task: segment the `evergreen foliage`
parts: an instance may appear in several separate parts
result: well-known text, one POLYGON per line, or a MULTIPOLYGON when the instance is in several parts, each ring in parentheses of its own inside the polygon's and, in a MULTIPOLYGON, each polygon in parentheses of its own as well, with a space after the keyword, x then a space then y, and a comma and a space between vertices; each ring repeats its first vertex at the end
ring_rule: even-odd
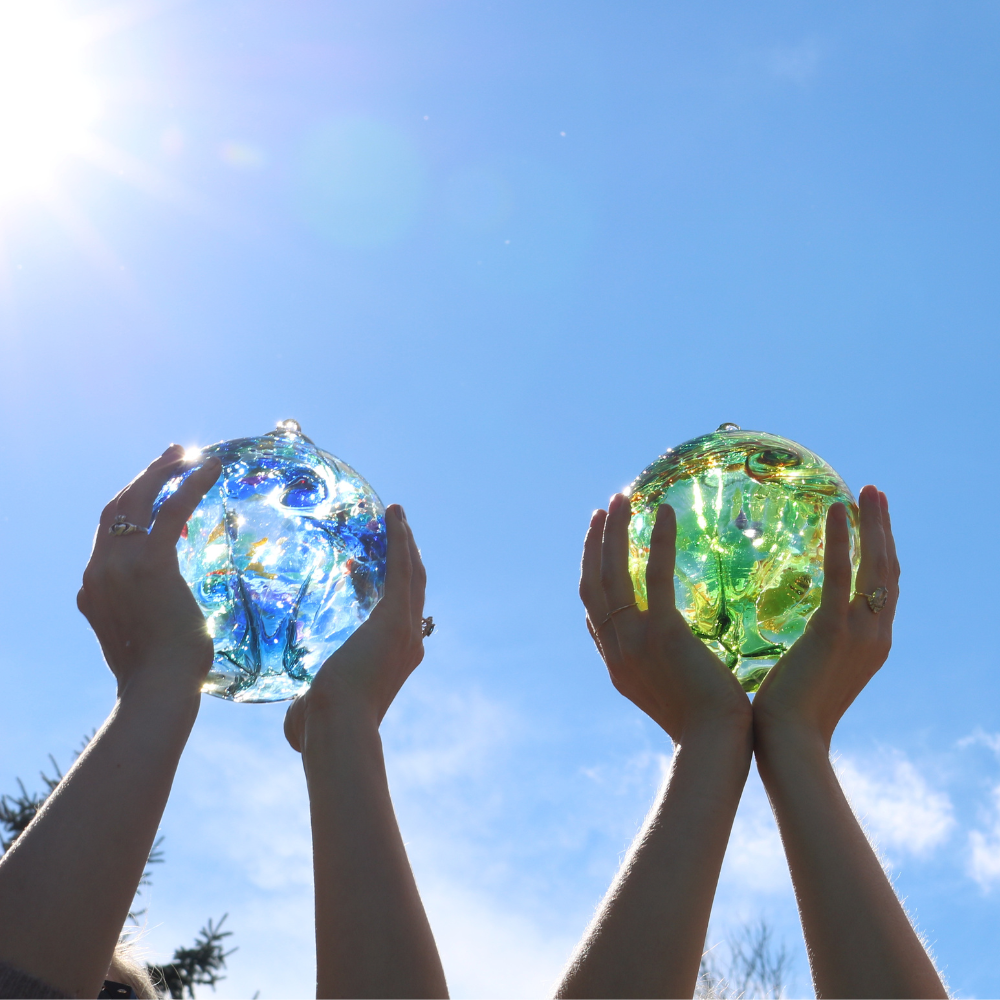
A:
POLYGON ((216 924, 210 919, 200 932, 192 948, 179 948, 175 951, 172 962, 165 966, 146 965, 147 970, 160 995, 165 997, 169 994, 172 1000, 182 1000, 185 996, 195 998, 194 985, 209 985, 214 989, 216 983, 225 978, 217 973, 226 966, 225 959, 237 949, 225 951, 222 941, 232 933, 221 929, 227 914, 216 924))
MULTIPOLYGON (((200 985, 214 986, 224 978, 219 973, 226 966, 225 959, 237 949, 224 950, 222 942, 233 932, 220 930, 228 914, 215 923, 210 919, 200 931, 192 947, 180 947, 175 950, 172 961, 166 966, 146 965, 147 970, 160 995, 178 1000, 184 997, 195 998, 194 987, 200 985)), ((46 790, 42 794, 29 793, 18 777, 19 794, 0 796, 0 853, 5 853, 25 830, 64 776, 53 756, 48 755, 56 776, 39 773, 46 790)), ((146 865, 163 863, 162 836, 153 843, 146 865)), ((150 871, 147 866, 139 882, 139 887, 150 886, 150 871)), ((128 919, 136 924, 145 909, 129 911, 128 919)), ((91 738, 85 737, 80 753, 91 738)), ((141 895, 141 887, 136 894, 141 895)))
POLYGON ((39 773, 46 790, 42 795, 28 793, 21 779, 17 778, 20 795, 0 795, 0 827, 4 828, 0 836, 0 845, 4 854, 26 828, 62 778, 62 774, 54 758, 49 755, 56 777, 49 777, 43 770, 39 773))

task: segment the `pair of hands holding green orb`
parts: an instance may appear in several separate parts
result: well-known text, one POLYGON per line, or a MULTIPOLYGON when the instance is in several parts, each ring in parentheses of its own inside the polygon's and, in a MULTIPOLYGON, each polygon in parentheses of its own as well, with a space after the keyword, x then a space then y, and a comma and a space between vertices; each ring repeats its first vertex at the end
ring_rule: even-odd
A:
MULTIPOLYGON (((847 517, 843 504, 832 504, 827 517, 822 600, 805 631, 765 678, 752 705, 732 673, 691 631, 674 604, 675 517, 668 504, 658 509, 646 572, 648 610, 639 611, 628 569, 629 501, 620 493, 593 516, 585 542, 580 589, 589 627, 616 688, 656 721, 677 743, 697 730, 717 724, 754 726, 757 736, 781 726, 819 737, 827 747, 838 720, 888 656, 898 588, 899 569, 885 495, 869 485, 860 494, 860 564, 856 584, 860 594, 886 586, 889 596, 882 614, 874 615, 865 598, 854 594, 847 517)), ((95 630, 123 698, 144 693, 196 700, 213 659, 213 645, 202 613, 178 569, 176 545, 185 522, 222 470, 217 460, 207 461, 163 507, 150 533, 115 538, 106 530, 120 510, 147 521, 160 488, 183 464, 183 449, 173 445, 120 493, 104 510, 77 603, 95 630)), ((385 594, 366 622, 327 660, 307 692, 289 707, 285 733, 293 747, 301 751, 309 717, 349 705, 378 723, 423 654, 421 623, 426 575, 403 509, 394 504, 385 511, 388 542, 385 594)))
POLYGON ((694 635, 675 605, 674 586, 676 523, 673 509, 666 504, 658 508, 646 570, 648 610, 638 610, 628 566, 630 503, 622 493, 613 496, 608 509, 594 512, 584 546, 580 594, 587 611, 587 624, 616 688, 661 726, 675 742, 714 725, 753 727, 757 741, 781 728, 821 739, 827 749, 839 719, 888 657, 898 589, 899 571, 887 500, 874 486, 865 486, 859 497, 861 562, 854 591, 847 512, 842 503, 832 504, 827 515, 822 600, 802 635, 767 674, 751 704, 733 673, 694 635), (881 587, 889 591, 884 610, 875 615, 864 595, 881 587))

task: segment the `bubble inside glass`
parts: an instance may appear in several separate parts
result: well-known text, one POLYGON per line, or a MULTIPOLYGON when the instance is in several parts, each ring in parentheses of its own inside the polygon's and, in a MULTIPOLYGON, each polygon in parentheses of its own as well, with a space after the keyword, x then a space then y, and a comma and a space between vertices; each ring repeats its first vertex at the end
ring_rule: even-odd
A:
POLYGON ((793 441, 764 432, 744 431, 734 424, 723 424, 718 430, 670 449, 641 473, 627 491, 631 499, 630 568, 639 607, 646 608, 645 568, 656 508, 668 502, 676 512, 678 528, 675 592, 677 606, 693 630, 733 671, 745 690, 755 692, 769 669, 802 632, 821 599, 825 521, 827 508, 838 500, 847 506, 853 564, 857 567, 857 505, 848 487, 828 463, 793 441))
MULTIPOLYGON (((354 470, 304 437, 296 421, 285 421, 267 435, 217 443, 202 450, 203 457, 218 456, 223 464, 221 476, 191 517, 178 543, 180 570, 203 611, 215 645, 214 661, 202 691, 237 702, 268 702, 290 699, 307 686, 324 661, 364 622, 383 592, 386 542, 383 504, 367 482, 354 470)), ((168 481, 154 505, 154 515, 164 500, 177 489, 184 475, 168 481)))

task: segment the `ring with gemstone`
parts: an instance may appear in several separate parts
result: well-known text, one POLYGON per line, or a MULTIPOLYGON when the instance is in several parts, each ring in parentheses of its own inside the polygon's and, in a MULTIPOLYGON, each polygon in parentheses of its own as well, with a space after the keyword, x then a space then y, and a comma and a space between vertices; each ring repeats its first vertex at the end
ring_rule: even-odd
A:
POLYGON ((865 598, 872 613, 877 615, 883 610, 887 602, 888 596, 888 591, 886 587, 880 585, 870 594, 856 591, 854 596, 861 596, 865 598))
POLYGON ((424 638, 429 637, 434 631, 436 627, 432 616, 421 618, 421 636, 424 638))
POLYGON ((118 514, 114 522, 109 528, 109 534, 116 537, 120 537, 136 533, 148 534, 148 528, 128 522, 124 514, 118 514))

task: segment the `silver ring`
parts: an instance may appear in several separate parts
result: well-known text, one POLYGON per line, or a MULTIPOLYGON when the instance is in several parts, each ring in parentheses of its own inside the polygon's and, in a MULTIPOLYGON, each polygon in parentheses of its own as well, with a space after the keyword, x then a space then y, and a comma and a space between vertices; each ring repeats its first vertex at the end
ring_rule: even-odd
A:
POLYGON ((148 528, 144 527, 128 522, 124 514, 118 514, 114 522, 109 528, 109 534, 116 537, 120 537, 136 533, 148 534, 148 528))
POLYGON ((876 588, 871 594, 855 591, 854 596, 861 596, 865 598, 872 613, 878 615, 884 608, 887 602, 888 595, 888 591, 886 587, 882 586, 876 588))
POLYGON ((436 627, 432 617, 428 616, 421 619, 421 636, 424 638, 429 637, 434 631, 436 627))

